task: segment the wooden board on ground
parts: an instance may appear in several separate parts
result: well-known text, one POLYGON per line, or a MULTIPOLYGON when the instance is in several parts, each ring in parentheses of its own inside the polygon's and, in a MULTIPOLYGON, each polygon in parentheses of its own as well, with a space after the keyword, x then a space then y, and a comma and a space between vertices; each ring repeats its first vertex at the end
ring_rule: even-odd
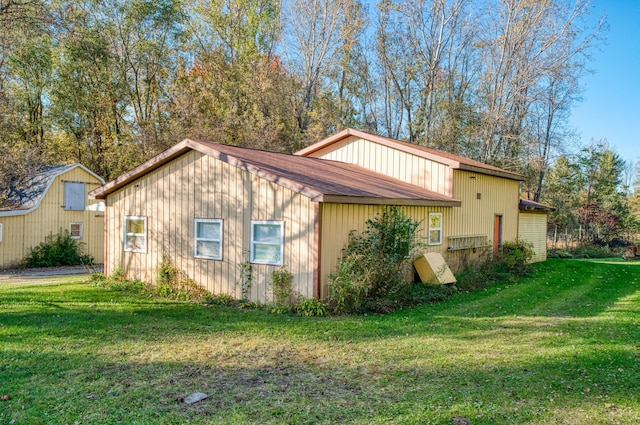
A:
POLYGON ((456 283, 457 281, 444 259, 440 253, 426 253, 414 260, 414 265, 419 275, 422 282, 426 282, 443 284, 456 283))

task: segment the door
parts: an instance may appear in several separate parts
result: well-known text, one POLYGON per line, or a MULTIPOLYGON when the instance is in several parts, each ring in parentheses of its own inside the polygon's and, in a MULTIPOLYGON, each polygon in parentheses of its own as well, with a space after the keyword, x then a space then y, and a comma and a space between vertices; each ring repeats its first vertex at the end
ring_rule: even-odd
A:
POLYGON ((502 215, 495 215, 494 224, 493 249, 494 253, 498 253, 502 245, 502 215))

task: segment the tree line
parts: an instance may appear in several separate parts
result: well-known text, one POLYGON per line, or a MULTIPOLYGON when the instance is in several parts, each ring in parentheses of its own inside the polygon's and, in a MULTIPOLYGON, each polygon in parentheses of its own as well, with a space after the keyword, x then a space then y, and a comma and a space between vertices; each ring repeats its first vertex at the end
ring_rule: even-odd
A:
POLYGON ((526 174, 525 193, 535 201, 547 200, 547 175, 566 142, 574 139, 567 122, 570 109, 580 98, 580 78, 586 73, 589 56, 601 40, 604 21, 590 25, 588 0, 380 0, 375 3, 349 0, 0 0, 0 145, 7 159, 0 166, 0 175, 22 178, 39 164, 72 161, 81 162, 108 180, 185 137, 200 138, 236 145, 292 152, 347 126, 455 153, 526 174))

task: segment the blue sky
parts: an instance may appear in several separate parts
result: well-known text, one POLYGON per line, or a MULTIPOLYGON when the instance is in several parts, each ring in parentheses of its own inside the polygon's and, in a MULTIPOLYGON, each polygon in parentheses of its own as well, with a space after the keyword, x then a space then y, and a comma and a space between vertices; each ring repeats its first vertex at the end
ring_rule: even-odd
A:
POLYGON ((583 101, 576 105, 571 114, 571 124, 579 133, 582 144, 586 146, 591 138, 596 140, 607 139, 610 145, 624 160, 635 162, 640 160, 640 0, 594 0, 593 20, 597 20, 600 16, 605 15, 609 26, 606 36, 606 44, 593 54, 593 61, 588 65, 595 73, 584 78, 582 82, 585 87, 583 101))

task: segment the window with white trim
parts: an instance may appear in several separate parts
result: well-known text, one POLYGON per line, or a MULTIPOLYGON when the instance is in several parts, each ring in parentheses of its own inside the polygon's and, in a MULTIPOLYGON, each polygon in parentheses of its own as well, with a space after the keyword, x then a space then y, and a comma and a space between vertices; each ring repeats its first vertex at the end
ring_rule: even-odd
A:
POLYGON ((78 222, 74 223, 69 223, 69 233, 71 238, 74 239, 81 239, 83 235, 83 224, 78 222))
POLYGON ((252 263, 279 265, 283 265, 283 251, 284 241, 283 222, 279 221, 251 221, 251 240, 250 259, 252 263))
POLYGON ((194 219, 194 256, 197 258, 220 260, 222 259, 222 233, 223 221, 220 219, 194 219))
POLYGON ((428 245, 438 245, 442 244, 442 213, 429 213, 429 232, 428 245))
POLYGON ((64 182, 64 209, 67 210, 80 211, 84 210, 85 206, 85 198, 86 196, 85 183, 77 182, 64 182))
POLYGON ((0 223, 0 242, 2 242, 3 238, 3 225, 4 224, 0 223))
POLYGON ((146 252, 147 236, 147 216, 125 216, 124 223, 124 250, 130 252, 146 252))

